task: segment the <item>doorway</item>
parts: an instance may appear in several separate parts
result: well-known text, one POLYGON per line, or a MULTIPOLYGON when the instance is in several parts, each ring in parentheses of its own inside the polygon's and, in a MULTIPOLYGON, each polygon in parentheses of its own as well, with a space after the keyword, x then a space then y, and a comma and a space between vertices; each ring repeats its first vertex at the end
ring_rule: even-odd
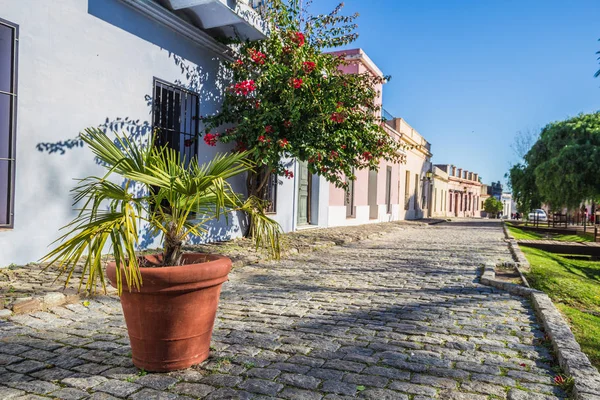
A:
POLYGON ((307 162, 299 162, 298 186, 299 188, 298 199, 298 213, 297 217, 299 226, 311 224, 311 201, 312 181, 307 162))

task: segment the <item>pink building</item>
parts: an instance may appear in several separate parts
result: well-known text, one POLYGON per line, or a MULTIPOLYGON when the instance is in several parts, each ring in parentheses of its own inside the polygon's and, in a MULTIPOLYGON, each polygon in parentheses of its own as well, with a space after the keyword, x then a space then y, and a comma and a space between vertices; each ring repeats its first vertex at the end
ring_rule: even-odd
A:
MULTIPOLYGON (((429 204, 429 181, 425 180, 430 167, 430 145, 419 133, 401 118, 392 118, 383 125, 385 129, 391 136, 407 145, 403 164, 396 164, 382 161, 378 171, 360 170, 355 173, 357 178, 346 191, 331 184, 329 188, 328 226, 356 225, 372 222, 382 222, 405 219, 416 219, 428 216, 429 204)), ((383 74, 361 48, 333 53, 339 55, 344 55, 351 64, 341 67, 343 72, 351 74, 369 73, 382 78, 383 74)), ((376 105, 382 106, 382 85, 377 86, 378 95, 376 105)))
POLYGON ((448 183, 447 206, 446 210, 447 216, 454 217, 480 217, 482 208, 481 203, 481 190, 482 185, 479 181, 479 174, 459 168, 453 165, 435 165, 440 169, 448 174, 448 183))

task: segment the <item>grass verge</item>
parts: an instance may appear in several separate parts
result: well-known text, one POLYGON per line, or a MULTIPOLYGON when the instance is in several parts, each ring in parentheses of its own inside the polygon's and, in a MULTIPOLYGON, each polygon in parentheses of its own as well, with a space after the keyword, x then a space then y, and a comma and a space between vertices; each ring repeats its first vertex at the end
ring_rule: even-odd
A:
POLYGON ((522 246, 522 250, 531 265, 531 272, 525 275, 531 286, 546 293, 568 319, 574 334, 583 351, 587 354, 594 366, 600 369, 600 262, 588 260, 584 257, 574 260, 562 255, 555 254, 536 249, 529 248, 522 246))
POLYGON ((507 223, 507 227, 512 236, 517 240, 531 240, 550 239, 559 241, 572 242, 592 242, 594 239, 593 235, 587 234, 568 234, 570 235, 562 234, 555 234, 543 232, 538 232, 520 229, 507 223))

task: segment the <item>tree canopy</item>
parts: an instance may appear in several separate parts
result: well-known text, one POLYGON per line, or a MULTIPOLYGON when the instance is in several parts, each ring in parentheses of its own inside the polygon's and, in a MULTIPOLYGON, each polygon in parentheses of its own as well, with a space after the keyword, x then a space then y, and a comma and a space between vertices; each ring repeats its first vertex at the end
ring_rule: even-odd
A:
POLYGON ((538 140, 524 157, 524 163, 515 165, 509 172, 511 186, 513 190, 513 194, 521 210, 525 211, 538 207, 543 202, 548 204, 555 209, 564 207, 571 208, 576 208, 585 200, 595 200, 600 197, 600 112, 589 114, 581 114, 576 117, 563 121, 551 123, 544 127, 538 140))
POLYGON ((503 210, 503 206, 502 202, 494 197, 490 197, 485 200, 484 205, 484 211, 489 214, 495 215, 503 210))
POLYGON ((250 193, 260 195, 271 172, 292 179, 293 171, 287 169, 282 160, 292 158, 308 162, 309 172, 320 174, 341 188, 347 185, 346 176, 354 180, 354 170, 365 168, 377 169, 380 160, 399 161, 401 146, 383 130, 380 114, 380 106, 376 104, 378 89, 386 78, 374 76, 370 73, 343 74, 339 67, 347 62, 344 57, 325 53, 326 49, 351 43, 357 38, 355 21, 358 15, 345 16, 341 14, 343 2, 328 15, 311 16, 298 0, 270 0, 262 10, 263 15, 273 29, 266 40, 240 43, 236 60, 227 64, 233 83, 226 91, 221 111, 214 115, 203 118, 207 130, 203 140, 210 145, 218 142, 235 143, 238 150, 247 150, 251 158, 262 167, 262 172, 250 177, 248 187, 250 193), (232 127, 223 132, 223 127, 232 127))

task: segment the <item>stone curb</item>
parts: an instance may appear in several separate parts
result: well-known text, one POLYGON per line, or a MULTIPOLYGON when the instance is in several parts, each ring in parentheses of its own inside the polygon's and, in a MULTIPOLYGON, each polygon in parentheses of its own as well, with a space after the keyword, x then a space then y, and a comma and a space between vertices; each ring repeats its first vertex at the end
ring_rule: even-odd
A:
MULTIPOLYGON (((23 314, 44 311, 49 308, 78 302, 88 297, 85 293, 66 294, 59 292, 48 292, 44 296, 34 297, 25 297, 17 300, 5 309, 0 309, 0 320, 8 318, 13 314, 23 314)), ((334 247, 338 245, 336 242, 319 240, 314 242, 308 246, 300 247, 293 247, 282 253, 281 258, 286 258, 292 255, 308 253, 334 247)), ((261 259, 256 257, 251 258, 250 257, 230 257, 232 261, 232 268, 238 268, 258 262, 261 259)), ((358 241, 371 239, 391 233, 391 231, 371 233, 358 241)), ((444 219, 429 219, 422 225, 435 225, 448 221, 444 219)), ((108 286, 108 295, 115 295, 117 291, 108 286)), ((353 242, 353 238, 348 238, 339 245, 344 245, 353 242)), ((419 223, 419 220, 414 221, 419 223)))
MULTIPOLYGON (((537 314, 541 320, 546 333, 550 339, 560 365, 564 372, 574 378, 573 398, 577 400, 600 400, 600 373, 590 362, 588 358, 582 351, 567 323, 549 297, 544 293, 538 290, 495 279, 495 264, 487 263, 484 267, 481 283, 490 286, 524 297, 529 297, 537 314)), ((518 271, 526 264, 527 270, 531 268, 515 241, 515 246, 510 248, 514 258, 519 263, 518 271), (518 259, 519 252, 523 257, 523 262, 518 259)), ((510 245, 512 240, 504 224, 504 231, 510 245)))

